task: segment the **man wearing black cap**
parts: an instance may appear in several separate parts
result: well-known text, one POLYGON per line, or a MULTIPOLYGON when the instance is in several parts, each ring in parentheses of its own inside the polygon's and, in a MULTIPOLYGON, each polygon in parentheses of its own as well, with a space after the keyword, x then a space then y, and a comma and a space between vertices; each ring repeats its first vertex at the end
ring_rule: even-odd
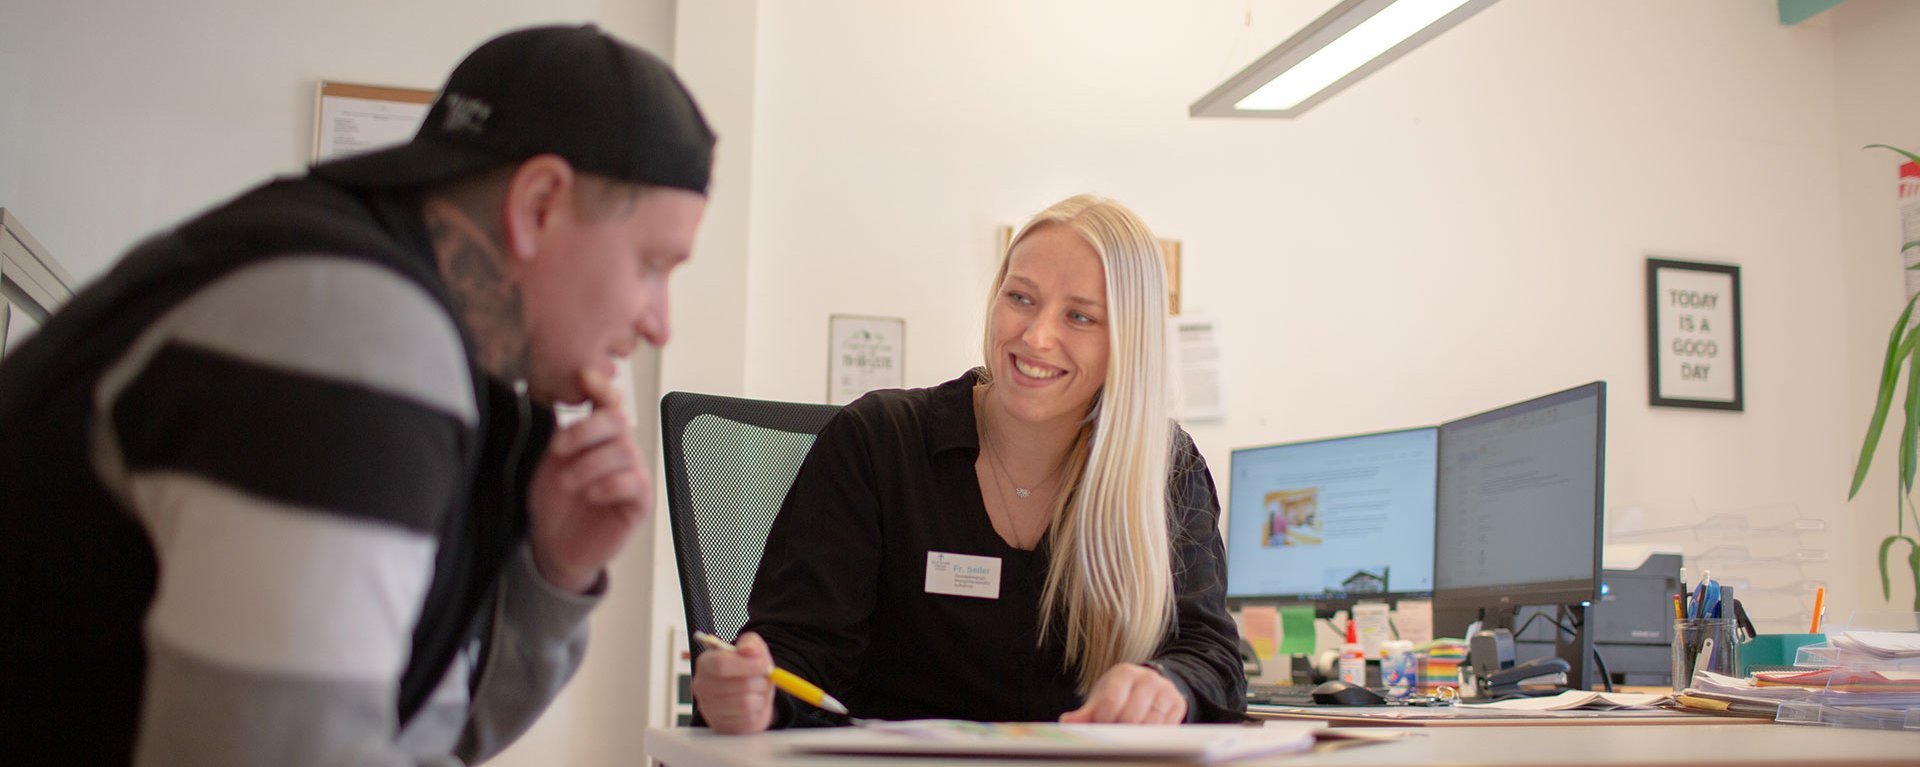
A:
POLYGON ((588 26, 523 29, 484 43, 454 71, 413 142, 266 184, 139 246, 0 366, 0 711, 0 760, 19 763, 248 765, 450 763, 486 759, 525 730, 575 670, 585 649, 585 616, 607 587, 603 568, 650 509, 653 489, 611 382, 616 359, 668 337, 666 276, 687 254, 705 204, 714 135, 667 65, 588 26), (552 403, 592 403, 591 415, 556 430, 552 403))

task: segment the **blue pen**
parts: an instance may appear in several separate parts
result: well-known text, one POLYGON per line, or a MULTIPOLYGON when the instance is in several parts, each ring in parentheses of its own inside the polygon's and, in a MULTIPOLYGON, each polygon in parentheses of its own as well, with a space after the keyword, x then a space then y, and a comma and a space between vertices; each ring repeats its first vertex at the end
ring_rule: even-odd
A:
POLYGON ((1708 575, 1704 581, 1707 602, 1702 606, 1702 617, 1711 618, 1721 618, 1720 585, 1708 575))

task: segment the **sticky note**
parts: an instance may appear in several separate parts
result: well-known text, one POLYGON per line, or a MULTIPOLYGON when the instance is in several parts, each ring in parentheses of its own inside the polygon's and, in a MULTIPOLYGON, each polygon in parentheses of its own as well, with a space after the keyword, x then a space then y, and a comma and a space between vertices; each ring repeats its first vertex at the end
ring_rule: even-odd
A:
POLYGON ((1280 608, 1281 635, 1280 652, 1284 654, 1312 654, 1316 649, 1315 634, 1314 607, 1310 605, 1297 605, 1280 608))

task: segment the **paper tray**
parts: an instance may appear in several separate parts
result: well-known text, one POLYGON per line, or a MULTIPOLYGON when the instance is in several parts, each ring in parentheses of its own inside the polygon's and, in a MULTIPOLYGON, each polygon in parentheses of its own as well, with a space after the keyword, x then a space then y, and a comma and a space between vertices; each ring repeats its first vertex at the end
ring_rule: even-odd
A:
POLYGON ((1823 684, 1805 699, 1781 702, 1775 721, 1857 728, 1920 731, 1920 628, 1920 614, 1901 611, 1861 611, 1847 625, 1830 627, 1827 643, 1800 648, 1795 666, 1814 669, 1788 678, 1823 684))

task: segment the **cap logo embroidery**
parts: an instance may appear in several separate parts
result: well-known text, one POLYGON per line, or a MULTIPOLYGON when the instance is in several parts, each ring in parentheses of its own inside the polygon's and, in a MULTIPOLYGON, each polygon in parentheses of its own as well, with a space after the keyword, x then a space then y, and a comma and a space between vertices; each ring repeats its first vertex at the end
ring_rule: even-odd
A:
POLYGON ((443 124, 444 130, 450 133, 466 132, 479 135, 484 133, 485 121, 490 117, 492 109, 490 104, 480 99, 453 93, 447 93, 445 99, 447 109, 443 124))

